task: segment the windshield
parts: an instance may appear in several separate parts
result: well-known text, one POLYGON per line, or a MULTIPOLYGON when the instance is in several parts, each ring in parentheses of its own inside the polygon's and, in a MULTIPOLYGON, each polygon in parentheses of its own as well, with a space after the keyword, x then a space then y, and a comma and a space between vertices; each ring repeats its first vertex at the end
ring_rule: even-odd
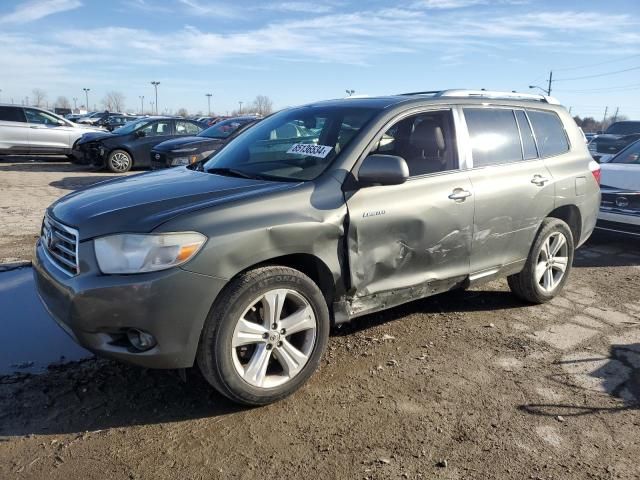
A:
POLYGON ((113 133, 118 134, 127 134, 131 133, 139 128, 141 128, 151 121, 148 119, 140 119, 128 123, 122 127, 114 130, 113 133))
POLYGON ((204 171, 218 171, 228 169, 259 178, 298 181, 312 180, 321 174, 373 117, 380 110, 371 108, 338 106, 326 107, 302 107, 283 111, 263 120, 241 134, 204 165, 204 171))
POLYGON ((233 133, 241 126, 255 119, 252 118, 237 118, 233 119, 229 119, 218 123, 208 128, 196 136, 220 139, 224 139, 228 137, 233 133))
POLYGON ((618 122, 609 126, 605 133, 609 134, 624 135, 632 134, 636 133, 640 133, 640 122, 618 122))

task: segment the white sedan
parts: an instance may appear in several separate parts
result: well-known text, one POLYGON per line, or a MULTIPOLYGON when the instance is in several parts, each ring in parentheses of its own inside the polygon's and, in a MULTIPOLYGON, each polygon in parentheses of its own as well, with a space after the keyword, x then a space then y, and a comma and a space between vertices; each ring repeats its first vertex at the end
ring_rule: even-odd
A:
POLYGON ((636 141, 618 153, 606 163, 601 164, 601 185, 602 199, 596 229, 628 234, 640 237, 640 141, 636 141))

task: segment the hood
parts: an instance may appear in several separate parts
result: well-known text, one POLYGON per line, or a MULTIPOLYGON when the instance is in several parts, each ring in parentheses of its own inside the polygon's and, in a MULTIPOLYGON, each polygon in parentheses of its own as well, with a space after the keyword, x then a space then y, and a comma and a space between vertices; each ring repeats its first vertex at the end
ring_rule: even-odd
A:
POLYGON ((106 181, 68 195, 53 203, 48 209, 48 213, 61 222, 78 229, 81 240, 114 233, 129 232, 146 233, 174 217, 200 209, 213 207, 238 199, 254 197, 277 191, 295 187, 297 183, 268 181, 230 177, 195 171, 183 167, 179 167, 106 181))
POLYGON ((104 130, 99 130, 93 129, 92 131, 83 134, 81 138, 78 140, 78 144, 82 144, 100 140, 107 138, 112 138, 116 136, 112 133, 104 130))
POLYGON ((206 137, 188 136, 190 137, 183 137, 167 140, 153 147, 153 151, 166 152, 183 147, 195 147, 213 145, 221 143, 223 142, 219 139, 215 139, 206 137))

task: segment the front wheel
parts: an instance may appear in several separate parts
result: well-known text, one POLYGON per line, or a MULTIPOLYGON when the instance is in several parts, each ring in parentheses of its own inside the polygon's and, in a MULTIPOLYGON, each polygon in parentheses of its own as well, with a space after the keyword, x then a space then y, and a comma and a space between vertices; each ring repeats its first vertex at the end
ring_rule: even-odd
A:
POLYGON ((274 266, 259 268, 245 273, 233 280, 219 296, 204 327, 198 350, 198 364, 206 380, 223 394, 235 402, 247 405, 264 405, 281 399, 293 393, 307 381, 317 368, 327 343, 330 326, 328 308, 324 297, 318 286, 308 277, 295 269, 274 266))
POLYGON ((106 165, 108 170, 114 173, 124 173, 130 170, 133 164, 133 161, 130 154, 123 150, 113 150, 108 156, 107 163, 106 165))
POLYGON ((524 268, 520 273, 508 277, 508 283, 511 290, 518 297, 526 301, 539 304, 544 303, 554 298, 562 289, 567 280, 572 267, 574 252, 574 241, 572 233, 569 227, 564 221, 554 218, 546 218, 543 222, 535 240, 524 268))

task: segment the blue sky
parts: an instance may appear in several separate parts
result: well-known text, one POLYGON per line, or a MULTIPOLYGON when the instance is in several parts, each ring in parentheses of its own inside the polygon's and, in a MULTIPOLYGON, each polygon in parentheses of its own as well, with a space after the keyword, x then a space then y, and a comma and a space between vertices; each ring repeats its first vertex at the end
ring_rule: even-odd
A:
POLYGON ((543 85, 550 69, 554 70, 553 94, 575 113, 601 118, 605 108, 640 119, 640 6, 639 0, 478 0, 312 1, 84 0, 5 0, 0 3, 0 100, 19 102, 35 88, 46 90, 50 103, 61 94, 84 104, 83 87, 91 88, 89 105, 99 104, 107 90, 125 93, 128 110, 138 111, 142 94, 148 103, 154 95, 150 80, 159 80, 159 110, 185 107, 190 112, 207 111, 206 93, 213 92, 212 107, 218 114, 237 108, 239 101, 250 102, 258 93, 271 97, 276 108, 343 96, 346 88, 370 95, 449 88, 479 88, 527 91, 530 84, 543 85))

